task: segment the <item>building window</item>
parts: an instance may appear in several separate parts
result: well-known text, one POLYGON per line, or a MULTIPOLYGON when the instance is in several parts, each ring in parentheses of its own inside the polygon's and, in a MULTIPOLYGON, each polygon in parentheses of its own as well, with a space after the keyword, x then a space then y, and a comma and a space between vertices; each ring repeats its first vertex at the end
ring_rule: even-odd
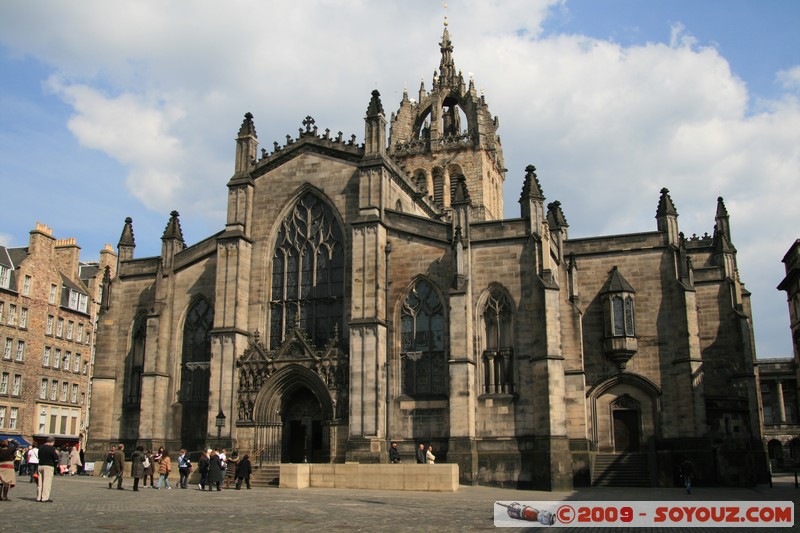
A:
POLYGON ((22 329, 26 329, 27 327, 28 313, 28 309, 26 308, 21 308, 20 315, 20 320, 19 327, 22 329))
POLYGON ((297 326, 304 331, 316 346, 322 347, 338 336, 341 347, 347 346, 343 339, 344 293, 344 244, 342 228, 330 208, 310 192, 299 199, 293 210, 284 221, 278 234, 272 264, 272 299, 270 303, 270 348, 278 349, 288 334, 297 326), (294 324, 299 317, 300 324, 294 324))
POLYGON ((63 363, 62 365, 63 371, 68 372, 70 369, 71 356, 71 352, 70 351, 66 351, 64 356, 63 359, 63 363))
POLYGON ((81 357, 81 353, 77 353, 74 355, 73 364, 73 372, 78 373, 80 372, 81 357))
POLYGON ((17 423, 19 411, 19 407, 11 407, 10 410, 9 424, 8 428, 11 429, 16 429, 17 427, 17 423))
POLYGON ((23 281, 23 288, 22 293, 25 297, 30 295, 31 287, 31 276, 29 275, 25 275, 23 281))
POLYGON ((210 361, 211 357, 210 346, 210 331, 213 324, 213 310, 205 300, 199 300, 192 307, 187 316, 183 334, 183 346, 180 395, 182 401, 207 401, 209 394, 210 361))
POLYGON ((61 359, 61 349, 56 348, 55 352, 55 356, 53 360, 53 369, 60 369, 61 359))
POLYGON ((46 429, 47 413, 46 409, 42 408, 39 415, 38 429, 38 433, 40 434, 44 433, 46 429))
POLYGON ((635 336, 634 327, 634 321, 633 298, 630 296, 623 297, 623 296, 616 295, 611 298, 611 305, 612 309, 611 316, 611 324, 612 336, 626 336, 630 337, 635 336))
POLYGON ((52 315, 48 315, 46 323, 46 333, 47 335, 51 335, 53 334, 53 330, 54 318, 52 315))
POLYGON ((63 336, 64 323, 64 319, 59 317, 57 321, 56 332, 56 336, 60 338, 64 337, 63 336))
POLYGON ((141 399, 141 382, 145 357, 146 337, 146 318, 140 318, 134 331, 132 346, 132 352, 130 356, 130 365, 128 371, 128 376, 125 382, 125 390, 123 398, 123 402, 129 406, 138 406, 141 399))
POLYGON ((10 289, 10 270, 8 267, 0 265, 0 288, 10 289))
POLYGON ((39 395, 40 399, 46 399, 47 397, 48 387, 49 381, 46 377, 41 379, 40 389, 40 393, 39 395))
POLYGON ((45 346, 44 349, 43 358, 43 362, 42 366, 45 367, 49 367, 50 365, 51 353, 51 347, 49 346, 45 346))
POLYGON ((58 382, 54 379, 51 384, 50 400, 52 401, 56 401, 57 397, 58 389, 58 382))
POLYGON ((22 376, 18 374, 15 374, 13 380, 12 396, 20 396, 22 388, 22 376))
POLYGON ((67 340, 72 340, 73 338, 74 326, 74 322, 72 321, 68 321, 67 326, 66 336, 67 340))
POLYGON ((68 388, 69 384, 66 382, 62 382, 61 387, 61 394, 60 401, 65 402, 67 401, 68 392, 68 388))
POLYGON ((4 309, 5 305, 4 302, 0 302, 0 322, 1 324, 3 319, 4 309))
POLYGON ((612 363, 616 364, 619 371, 625 370, 627 363, 638 352, 638 341, 635 335, 634 290, 619 270, 617 266, 613 266, 606 282, 600 291, 605 333, 604 348, 606 356, 612 363))
POLYGON ((72 384, 71 399, 70 401, 73 403, 77 403, 78 397, 78 385, 76 384, 72 384))
POLYGON ((514 381, 513 362, 513 335, 512 312, 513 306, 504 291, 499 288, 494 288, 490 293, 482 314, 484 323, 485 345, 483 356, 484 392, 491 394, 512 394, 514 381))
POLYGON ((83 341, 83 324, 79 323, 77 328, 76 335, 76 342, 80 343, 81 342, 83 341))
POLYGON ((420 279, 409 292, 403 304, 401 320, 401 342, 402 390, 404 394, 418 397, 447 395, 447 368, 445 354, 445 335, 443 306, 434 288, 428 281, 420 279))
POLYGON ((8 320, 8 325, 13 326, 15 326, 17 322, 17 309, 16 305, 12 304, 9 305, 8 320))
POLYGON ((9 373, 5 372, 3 372, 0 376, 0 394, 8 394, 9 373))
POLYGON ((57 289, 57 285, 53 284, 51 284, 49 296, 49 303, 54 305, 55 303, 56 305, 57 289))
POLYGON ((0 428, 4 428, 5 427, 6 413, 7 408, 4 406, 0 406, 0 428))
POLYGON ((84 361, 83 363, 83 367, 82 374, 85 375, 87 374, 88 370, 88 362, 84 361))
POLYGON ((11 358, 12 353, 13 339, 11 338, 6 338, 5 343, 3 355, 3 359, 10 360, 11 358))
POLYGON ((22 339, 17 341, 16 362, 20 362, 24 361, 25 343, 22 339))
POLYGON ((68 305, 69 308, 83 313, 87 313, 88 301, 88 297, 87 295, 71 289, 69 290, 68 305))

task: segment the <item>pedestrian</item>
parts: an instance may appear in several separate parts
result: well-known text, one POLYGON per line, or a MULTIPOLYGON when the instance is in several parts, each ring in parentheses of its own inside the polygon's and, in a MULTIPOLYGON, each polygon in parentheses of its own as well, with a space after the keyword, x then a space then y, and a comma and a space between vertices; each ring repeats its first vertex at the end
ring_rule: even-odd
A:
POLYGON ((111 450, 107 453, 106 460, 103 470, 102 477, 105 478, 109 477, 112 466, 113 466, 114 456, 116 452, 116 446, 112 444, 111 450))
POLYGON ((389 450, 389 459, 392 464, 396 464, 401 462, 399 451, 397 448, 397 443, 393 442, 389 450))
POLYGON ((416 452, 416 460, 418 464, 425 464, 426 462, 426 455, 425 451, 424 444, 419 444, 419 446, 416 452))
POLYGON ((70 453, 66 446, 56 448, 59 454, 58 475, 62 476, 66 475, 69 463, 70 453))
POLYGON ((144 479, 143 486, 146 487, 148 486, 147 482, 148 476, 150 479, 150 488, 155 488, 154 480, 155 464, 155 460, 152 452, 149 448, 145 454, 146 461, 145 462, 144 475, 144 479))
POLYGON ((250 461, 249 455, 245 455, 237 464, 236 473, 236 478, 235 489, 240 491, 243 479, 246 483, 247 490, 251 489, 250 478, 252 469, 250 461))
POLYGON ((223 480, 223 471, 219 454, 215 449, 211 454, 209 461, 209 471, 207 480, 208 482, 208 489, 210 492, 215 485, 217 491, 221 491, 221 484, 223 480))
POLYGON ((56 439, 52 436, 47 438, 46 443, 39 448, 38 453, 38 479, 39 477, 37 496, 37 501, 42 502, 52 502, 50 496, 55 468, 58 465, 59 457, 54 445, 56 439))
POLYGON ((429 445, 426 454, 427 465, 428 464, 430 465, 435 464, 435 460, 436 458, 434 454, 432 452, 432 445, 429 445))
POLYGON ((139 479, 145 477, 145 465, 146 457, 142 446, 138 446, 131 456, 131 476, 134 480, 133 487, 133 491, 138 491, 139 479))
POLYGON ((222 448, 219 452, 220 466, 222 470, 222 475, 224 481, 226 478, 227 472, 227 457, 226 450, 222 448))
POLYGON ((199 484, 199 489, 204 491, 206 484, 207 480, 209 471, 209 456, 208 451, 202 449, 201 455, 198 461, 198 468, 201 478, 199 484))
POLYGON ((25 450, 18 446, 16 448, 14 463, 14 469, 17 475, 24 475, 23 471, 23 459, 25 455, 25 450))
POLYGON ((692 462, 687 458, 680 464, 680 472, 684 482, 684 484, 687 494, 691 494, 692 485, 694 472, 692 462))
POLYGON ((69 472, 71 476, 74 475, 78 472, 78 468, 83 465, 82 464, 78 447, 76 444, 71 450, 69 454, 69 472))
POLYGON ((231 456, 227 459, 225 468, 223 473, 224 477, 224 488, 226 489, 230 488, 231 483, 235 483, 235 479, 238 462, 238 452, 234 451, 231 456))
POLYGON ((159 464, 159 481, 157 484, 156 489, 160 489, 163 483, 168 490, 172 488, 169 485, 168 477, 171 471, 171 463, 170 456, 168 451, 161 448, 160 451, 161 456, 159 464))
POLYGON ((15 440, 10 439, 0 441, 0 501, 9 501, 8 493, 16 484, 16 477, 14 465, 17 455, 18 448, 15 440))
POLYGON ((179 482, 179 487, 183 489, 187 489, 188 481, 189 476, 191 472, 191 464, 189 456, 187 454, 185 449, 181 449, 178 459, 179 473, 180 477, 179 482))
POLYGON ((28 452, 27 459, 28 465, 27 469, 27 473, 30 477, 30 481, 32 484, 35 480, 38 484, 38 479, 39 453, 39 449, 37 443, 33 443, 28 452))
POLYGON ((114 478, 108 483, 108 487, 110 490, 116 481, 118 490, 125 490, 122 486, 125 462, 124 444, 120 443, 115 452, 111 469, 109 472, 109 476, 114 478))

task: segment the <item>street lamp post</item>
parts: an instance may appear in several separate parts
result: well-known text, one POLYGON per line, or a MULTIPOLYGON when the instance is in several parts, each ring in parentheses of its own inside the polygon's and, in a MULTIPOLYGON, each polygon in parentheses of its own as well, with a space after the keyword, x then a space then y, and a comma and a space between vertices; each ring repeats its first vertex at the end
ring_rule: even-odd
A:
POLYGON ((225 426, 226 421, 226 417, 221 407, 217 416, 216 415, 217 438, 217 448, 221 447, 221 434, 222 430, 225 426))

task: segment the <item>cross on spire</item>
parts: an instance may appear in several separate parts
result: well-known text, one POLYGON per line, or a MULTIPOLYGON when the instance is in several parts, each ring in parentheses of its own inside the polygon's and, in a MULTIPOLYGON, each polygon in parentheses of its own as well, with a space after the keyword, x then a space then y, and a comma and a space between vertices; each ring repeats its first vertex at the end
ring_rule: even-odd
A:
POLYGON ((310 116, 306 116, 304 120, 303 119, 302 124, 306 129, 306 133, 311 133, 311 129, 314 124, 315 124, 315 120, 310 116))

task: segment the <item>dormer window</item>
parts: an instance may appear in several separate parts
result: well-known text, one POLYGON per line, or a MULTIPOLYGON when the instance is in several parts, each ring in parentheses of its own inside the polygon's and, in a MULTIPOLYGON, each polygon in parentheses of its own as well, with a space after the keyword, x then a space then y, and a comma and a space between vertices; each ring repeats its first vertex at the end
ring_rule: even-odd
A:
POLYGON ((610 272, 609 277, 601 291, 601 300, 603 308, 605 339, 604 345, 606 356, 617 365, 619 371, 625 370, 628 361, 638 351, 638 344, 635 332, 634 290, 615 265, 610 272))
POLYGON ((70 309, 78 311, 83 313, 87 313, 88 303, 88 295, 79 292, 73 289, 69 289, 68 302, 68 306, 70 309))

